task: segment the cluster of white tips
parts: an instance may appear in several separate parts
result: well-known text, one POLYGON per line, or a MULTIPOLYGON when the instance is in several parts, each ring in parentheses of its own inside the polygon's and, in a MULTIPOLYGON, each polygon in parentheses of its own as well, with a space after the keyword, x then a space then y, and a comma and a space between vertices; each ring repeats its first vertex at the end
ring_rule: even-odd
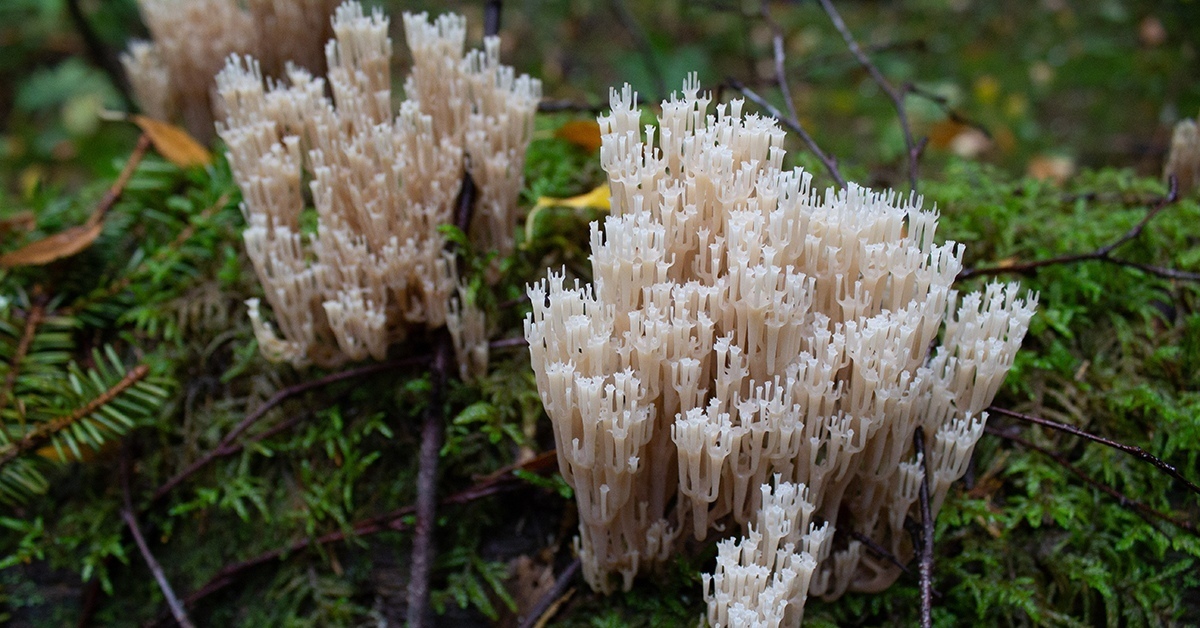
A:
POLYGON ((935 242, 937 212, 921 208, 921 199, 860 188, 815 192, 806 172, 782 169, 784 133, 773 120, 742 112, 740 100, 714 107, 693 78, 663 106, 657 127, 641 128, 633 90, 612 91, 612 112, 601 117, 601 158, 612 192, 612 215, 591 227, 593 286, 555 274, 528 289, 534 309, 525 326, 540 394, 554 425, 560 469, 575 490, 580 509, 579 548, 587 581, 600 592, 631 584, 633 575, 665 561, 678 537, 686 532, 701 540, 731 522, 743 526, 745 539, 725 542, 706 594, 713 625, 795 625, 807 594, 835 597, 848 590, 871 591, 887 587, 900 572, 862 551, 858 541, 834 552, 820 542, 838 526, 866 535, 901 558, 913 551, 902 526, 922 480, 922 467, 911 443, 918 425, 931 435, 929 453, 935 509, 962 472, 982 429, 986 409, 1011 365, 1037 302, 1011 285, 995 284, 961 299, 952 285, 962 266, 962 245, 935 242), (779 601, 782 615, 763 610, 779 601), (809 517, 823 525, 809 531, 809 517))

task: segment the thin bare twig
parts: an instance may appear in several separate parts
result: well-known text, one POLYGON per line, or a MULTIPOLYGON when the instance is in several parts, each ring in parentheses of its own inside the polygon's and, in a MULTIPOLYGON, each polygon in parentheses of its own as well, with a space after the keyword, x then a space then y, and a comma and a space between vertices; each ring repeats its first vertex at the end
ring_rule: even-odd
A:
POLYGON ((931 102, 939 107, 950 120, 958 124, 977 130, 990 140, 994 137, 989 128, 983 124, 965 115, 950 105, 949 100, 943 96, 910 83, 904 85, 907 92, 931 102))
POLYGON ((635 44, 638 48, 644 63, 657 91, 656 98, 664 98, 668 92, 662 70, 658 63, 651 41, 646 33, 623 0, 610 0, 610 5, 618 21, 634 39, 635 44))
POLYGON ((533 628, 544 624, 544 620, 550 617, 542 617, 551 611, 556 601, 564 595, 577 577, 581 567, 581 560, 577 556, 556 580, 552 588, 543 595, 537 603, 523 619, 520 624, 520 628, 533 628))
POLYGON ((543 113, 568 112, 585 112, 595 114, 602 112, 607 106, 603 104, 592 104, 566 100, 541 100, 538 105, 538 112, 543 113))
POLYGON ((103 70, 119 94, 127 109, 132 109, 134 101, 131 97, 130 87, 117 57, 103 42, 92 27, 80 6, 80 0, 68 0, 67 4, 68 14, 84 43, 86 49, 93 62, 103 70))
POLYGON ((88 227, 94 225, 101 221, 123 193, 126 186, 151 145, 151 141, 148 134, 143 133, 139 138, 125 165, 114 182, 106 192, 94 209, 87 222, 88 227))
POLYGON ((851 530, 849 533, 850 537, 866 546, 868 550, 897 567, 905 574, 912 575, 912 571, 893 554, 868 536, 856 530, 851 530))
POLYGON ((528 343, 527 339, 521 336, 489 341, 489 351, 500 350, 511 348, 527 347, 528 343))
POLYGON ((1116 249, 1140 236, 1144 231, 1149 222, 1165 209, 1179 200, 1177 179, 1173 176, 1168 180, 1169 188, 1168 193, 1157 200, 1141 220, 1116 240, 1092 252, 1058 256, 1045 259, 1007 265, 963 270, 956 279, 960 280, 977 276, 987 276, 1016 273, 1026 273, 1043 267, 1093 261, 1105 262, 1125 267, 1135 268, 1163 278, 1192 281, 1200 281, 1200 273, 1149 265, 1114 257, 1113 253, 1116 249))
POLYGON ((1074 426, 1027 414, 1016 412, 992 405, 987 411, 1050 428, 1084 438, 1123 452, 1133 456, 1151 464, 1182 483, 1191 491, 1200 496, 1200 487, 1184 476, 1173 466, 1147 452, 1139 447, 1125 444, 1092 434, 1074 426))
POLYGON ((735 78, 729 77, 727 82, 731 88, 739 92, 786 126, 798 134, 807 147, 825 167, 840 188, 845 188, 847 184, 838 167, 836 159, 822 151, 812 137, 804 128, 798 119, 786 115, 768 101, 735 78))
POLYGON ((933 590, 932 586, 934 522, 930 500, 930 473, 929 456, 925 446, 924 429, 918 425, 914 434, 914 442, 917 454, 921 457, 923 465, 923 474, 919 492, 919 504, 921 515, 922 532, 919 565, 919 585, 921 598, 920 617, 921 628, 932 628, 932 608, 933 590))
POLYGON ((785 69, 786 61, 784 35, 782 28, 771 16, 768 2, 764 0, 760 3, 760 15, 772 31, 774 67, 776 81, 781 92, 790 118, 798 120, 799 116, 793 100, 785 69))
POLYGON ((221 439, 216 447, 190 464, 183 470, 156 489, 150 501, 155 503, 188 478, 217 458, 228 456, 241 450, 241 446, 235 443, 238 437, 262 418, 272 409, 289 398, 307 391, 342 381, 383 371, 417 365, 428 360, 427 356, 417 356, 400 360, 363 366, 333 373, 317 379, 307 381, 279 390, 260 406, 249 414, 221 439))
POLYGON ((1194 535, 1200 536, 1200 531, 1195 524, 1163 513, 1125 495, 1116 489, 1089 476, 1080 469, 1072 464, 1062 455, 1042 447, 1020 436, 993 427, 987 426, 985 432, 1011 441, 1021 446, 1046 456, 1050 458, 1092 487, 1108 495, 1114 499, 1124 508, 1131 509, 1157 530, 1158 528, 1145 517, 1152 517, 1172 524, 1194 535))
POLYGON ((184 628, 195 628, 184 607, 176 595, 161 566, 151 551, 143 535, 136 518, 132 504, 130 486, 130 460, 127 449, 122 458, 120 472, 123 497, 123 506, 120 515, 132 534, 142 556, 158 585, 176 622, 184 628))
POLYGON ((908 161, 908 179, 913 192, 917 192, 918 182, 918 162, 925 141, 915 142, 904 103, 906 89, 901 90, 892 85, 863 50, 830 0, 818 0, 834 26, 842 36, 848 48, 862 66, 893 103, 900 123, 905 143, 908 161))

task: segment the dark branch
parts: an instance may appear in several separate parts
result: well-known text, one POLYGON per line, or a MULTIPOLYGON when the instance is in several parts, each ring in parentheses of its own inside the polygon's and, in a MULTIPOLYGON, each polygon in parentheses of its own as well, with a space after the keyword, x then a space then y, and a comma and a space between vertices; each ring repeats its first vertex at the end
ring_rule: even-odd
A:
POLYGON ((499 34, 501 23, 502 0, 486 0, 484 6, 484 36, 496 36, 499 34))
POLYGON ((610 5, 617 19, 633 39, 642 57, 644 63, 657 91, 657 98, 664 98, 668 92, 663 72, 659 64, 651 42, 645 31, 640 25, 623 0, 610 0, 610 5))
POLYGON ((1151 464, 1182 483, 1193 492, 1200 496, 1200 487, 1184 476, 1173 466, 1147 452, 1139 447, 1123 444, 1085 431, 1070 425, 1031 415, 1016 412, 994 406, 990 406, 988 411, 1078 436, 1123 452, 1133 456, 1151 464))
POLYGON ((914 432, 914 442, 917 454, 922 459, 923 473, 919 493, 919 502, 922 530, 919 563, 919 585, 921 597, 920 624, 922 628, 932 628, 932 585, 934 522, 930 500, 930 473, 929 456, 925 446, 924 431, 919 425, 914 432))
POLYGON ((437 500, 436 496, 439 455, 443 440, 444 422, 442 407, 443 390, 452 350, 449 334, 443 330, 440 334, 431 373, 432 385, 423 421, 417 481, 416 523, 412 551, 409 583, 407 593, 408 604, 406 617, 409 628, 420 628, 426 625, 429 591, 429 579, 436 550, 435 545, 436 512, 437 500))
POLYGON ((1169 180, 1169 189, 1167 194, 1156 200, 1151 208, 1141 220, 1116 240, 1092 252, 1064 255, 1046 259, 987 268, 967 269, 961 272, 956 279, 960 280, 977 276, 987 276, 1017 273, 1026 273, 1043 267, 1093 261, 1099 261, 1137 269, 1163 278, 1192 281, 1200 281, 1200 273, 1149 265, 1118 258, 1113 256, 1114 251, 1121 246, 1139 237, 1144 231, 1149 222, 1165 209, 1178 201, 1178 181, 1172 176, 1169 180))
POLYGON ((121 462, 120 477, 123 496, 123 506, 121 512, 121 517, 132 534, 142 556, 158 585, 176 622, 184 628, 194 628, 194 625, 170 584, 161 566, 152 553, 143 535, 136 518, 132 504, 130 486, 130 460, 127 448, 121 462))
POLYGON ((908 179, 913 192, 917 192, 918 182, 918 161, 925 142, 915 142, 911 129, 904 102, 905 92, 892 85, 863 50, 830 0, 818 0, 835 27, 842 36, 847 46, 863 68, 867 71, 874 81, 885 93, 892 102, 897 114, 904 138, 908 160, 908 179))
POLYGON ((552 588, 541 597, 538 602, 523 619, 520 624, 520 628, 534 628, 545 624, 557 601, 565 594, 576 578, 581 567, 581 560, 577 556, 556 580, 552 588))
POLYGON ((799 135, 809 149, 822 163, 840 188, 845 188, 847 184, 838 167, 836 159, 822 151, 815 141, 798 120, 786 115, 768 101, 733 77, 726 79, 729 86, 743 95, 799 135))
POLYGON ((603 104, 592 104, 566 100, 541 100, 538 105, 538 112, 544 113, 567 112, 585 112, 595 114, 601 113, 607 106, 603 104))
POLYGON ((528 343, 527 339, 521 336, 491 341, 489 344, 489 351, 500 350, 502 349, 528 347, 528 343))
POLYGON ((132 110, 134 106, 134 102, 130 94, 130 88, 116 55, 105 46, 85 16, 80 6, 80 0, 67 0, 68 13, 75 27, 83 41, 88 54, 92 61, 104 71, 119 94, 127 109, 132 110))
POLYGON ((1146 517, 1152 517, 1172 524, 1194 535, 1200 536, 1200 530, 1193 523, 1167 515, 1125 495, 1116 489, 1089 476, 1080 469, 1072 464, 1062 455, 1037 445, 1032 442, 1017 435, 990 426, 984 428, 987 433, 1009 440, 1023 447, 1040 453, 1050 458, 1092 487, 1108 495, 1117 501, 1122 508, 1130 509, 1154 528, 1158 530, 1157 526, 1146 517))

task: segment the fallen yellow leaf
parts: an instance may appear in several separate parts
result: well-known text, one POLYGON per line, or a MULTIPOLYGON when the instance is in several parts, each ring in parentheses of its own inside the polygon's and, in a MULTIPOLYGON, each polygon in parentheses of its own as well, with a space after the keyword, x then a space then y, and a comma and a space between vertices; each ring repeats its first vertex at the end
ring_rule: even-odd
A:
POLYGON ((540 197, 526 218, 525 227, 525 244, 532 242, 536 214, 547 207, 567 207, 575 209, 593 208, 606 211, 611 210, 609 185, 605 183, 584 194, 568 198, 540 197))
POLYGON ((129 118, 149 137, 155 148, 165 159, 182 168, 206 165, 212 162, 212 155, 183 129, 169 123, 140 115, 133 115, 129 118))
POLYGON ((70 228, 60 233, 32 242, 17 250, 0 256, 0 267, 28 266, 43 265, 56 260, 74 255, 86 248, 99 236, 103 225, 98 220, 84 225, 70 228))
POLYGON ((601 136, 599 124, 594 120, 574 120, 566 123, 554 132, 555 137, 565 140, 590 152, 598 150, 601 145, 601 136))
POLYGON ((579 209, 586 208, 593 208, 607 210, 611 209, 609 185, 605 183, 584 194, 566 198, 540 197, 535 205, 535 209, 539 208, 559 206, 579 209))

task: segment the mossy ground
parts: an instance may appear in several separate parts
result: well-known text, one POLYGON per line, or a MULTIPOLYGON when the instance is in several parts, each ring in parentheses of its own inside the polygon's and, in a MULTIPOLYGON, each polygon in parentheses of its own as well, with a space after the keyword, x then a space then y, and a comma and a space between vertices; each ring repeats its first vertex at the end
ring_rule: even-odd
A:
MULTIPOLYGON (((161 595, 121 521, 120 467, 124 459, 152 548, 178 593, 193 592, 226 565, 306 539, 340 531, 350 540, 313 545, 255 567, 192 609, 200 625, 357 625, 401 618, 411 536, 402 530, 353 535, 354 523, 413 503, 419 425, 431 384, 424 369, 399 369, 314 389, 277 407, 249 432, 244 449, 217 461, 153 505, 147 499, 153 489, 215 445, 240 419, 279 389, 327 374, 267 364, 257 352, 242 302, 260 290, 241 249, 237 192, 224 162, 184 172, 152 154, 142 164, 92 247, 68 260, 0 273, 6 369, 32 303, 63 315, 67 339, 34 352, 56 369, 72 358, 87 368, 93 349, 111 347, 130 366, 143 363, 170 394, 125 437, 65 465, 37 458, 50 484, 47 494, 0 512, 0 612, 16 625, 59 626, 91 612, 94 625, 136 625, 165 612, 161 595)), ((990 130, 991 146, 968 160, 937 138, 959 131, 937 105, 909 96, 915 131, 933 138, 922 159, 921 193, 942 212, 940 236, 967 243, 968 267, 986 267, 1094 250, 1125 234, 1166 191, 1158 173, 1172 121, 1200 112, 1195 3, 1031 2, 1019 12, 980 2, 925 0, 902 4, 846 3, 843 14, 888 77, 946 96, 953 109, 990 130), (1031 178, 1046 157, 1061 157, 1074 169, 1060 182, 1031 178)), ((1200 623, 1200 539, 1167 522, 1143 518, 1043 454, 991 433, 980 442, 969 481, 957 484, 937 521, 934 618, 937 625, 1188 625, 1200 623)), ((1095 261, 1049 267, 1015 277, 1042 297, 1032 330, 996 405, 1068 423, 1146 450, 1200 481, 1200 284, 1095 261)), ((133 125, 100 121, 96 106, 122 107, 107 77, 93 65, 59 0, 10 0, 0 5, 0 120, 0 220, 32 211, 33 232, 0 231, 2 250, 84 221, 137 141, 133 125)), ((632 80, 651 103, 693 69, 712 87, 731 75, 770 93, 769 33, 754 7, 721 2, 628 4, 640 34, 621 24, 619 2, 505 3, 505 59, 547 82, 550 96, 602 104, 609 86, 632 80)), ((518 556, 561 567, 570 557, 574 510, 562 483, 528 472, 520 489, 442 509, 433 603, 446 625, 512 625, 512 606, 528 602, 509 578, 518 556)), ((798 108, 820 144, 839 158, 847 177, 873 186, 904 186, 903 141, 891 105, 855 64, 815 3, 771 6, 785 33, 798 108)), ((450 495, 553 441, 522 349, 495 352, 490 376, 475 385, 452 383, 443 403, 448 428, 438 491, 450 495)), ((697 547, 626 593, 603 599, 580 587, 563 605, 555 621, 564 626, 694 626, 703 611, 698 573, 711 567, 712 549, 697 547)), ((524 286, 554 266, 587 276, 587 210, 550 209, 540 212, 496 288, 479 293, 499 339, 520 335, 524 286)), ((1200 521, 1200 499, 1142 461, 1068 435, 993 416, 990 426, 1062 455, 1081 472, 1158 511, 1192 522, 1200 521)), ((595 156, 553 134, 564 123, 587 114, 540 115, 538 138, 530 149, 524 203, 584 193, 602 181, 595 156)), ((1140 263, 1200 272, 1200 205, 1193 194, 1169 206, 1115 255, 1140 263)), ((883 594, 809 602, 810 625, 913 625, 918 606, 916 579, 907 577, 883 594)), ((113 49, 138 29, 132 0, 83 6, 102 40, 113 49)), ((790 159, 828 182, 818 163, 792 142, 790 159)), ((430 352, 428 338, 395 349, 396 359, 430 352)), ((481 6, 461 4, 477 29, 481 6)))

